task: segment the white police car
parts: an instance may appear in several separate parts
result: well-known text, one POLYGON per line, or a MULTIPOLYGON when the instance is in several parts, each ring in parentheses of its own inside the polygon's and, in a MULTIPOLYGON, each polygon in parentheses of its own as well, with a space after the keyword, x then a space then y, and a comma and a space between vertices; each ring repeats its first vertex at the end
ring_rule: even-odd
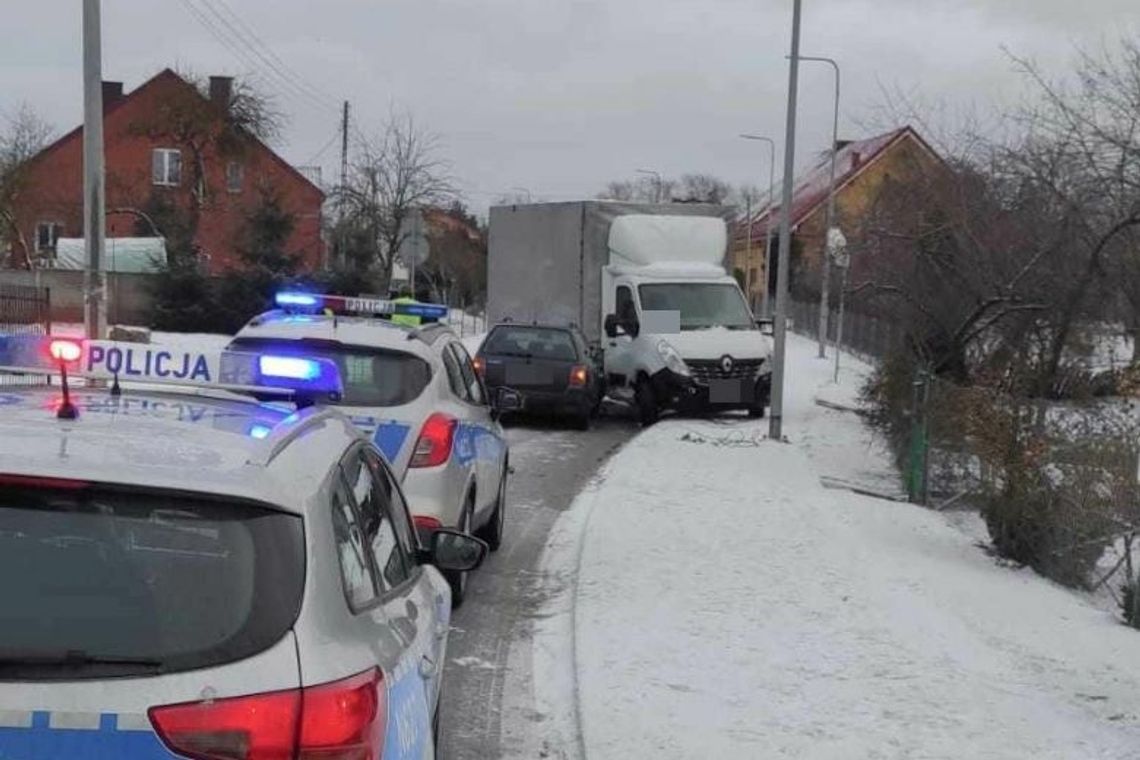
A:
MULTIPOLYGON (((214 388, 85 388, 66 393, 67 384, 28 388, 0 385, 0 631, 0 757, 22 760, 163 760, 171 758, 433 758, 433 730, 449 628, 449 586, 429 562, 454 569, 474 569, 487 550, 478 540, 445 530, 427 551, 419 546, 400 489, 379 451, 336 409, 305 405, 341 388, 335 365, 303 357, 226 357, 252 377, 259 393, 290 395, 299 411, 214 388)), ((1 371, 91 375, 160 382, 216 383, 223 368, 217 358, 151 347, 0 336, 1 371)))
MULTIPOLYGON (((379 299, 338 297, 291 292, 277 294, 278 310, 259 315, 239 331, 230 345, 231 350, 296 354, 321 357, 336 363, 345 385, 342 398, 328 402, 337 406, 377 443, 401 478, 415 522, 426 542, 431 532, 444 526, 479 536, 495 551, 503 541, 509 457, 507 441, 498 420, 500 410, 516 408, 522 402, 517 393, 505 388, 493 399, 489 397, 467 351, 452 330, 438 323, 410 329, 380 318, 401 312, 434 319, 447 316, 447 307, 428 304, 400 304, 379 299)), ((466 585, 466 573, 449 573, 455 606, 462 602, 466 585)))

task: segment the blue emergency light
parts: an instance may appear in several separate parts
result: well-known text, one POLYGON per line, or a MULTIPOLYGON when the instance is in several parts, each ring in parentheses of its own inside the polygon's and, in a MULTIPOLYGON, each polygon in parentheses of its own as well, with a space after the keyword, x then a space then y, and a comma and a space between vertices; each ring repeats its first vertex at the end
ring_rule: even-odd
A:
POLYGON ((343 384, 337 364, 331 359, 294 354, 279 353, 269 354, 245 353, 239 349, 225 352, 221 355, 219 378, 223 385, 246 387, 252 390, 263 389, 268 393, 279 391, 290 391, 295 398, 321 396, 339 398, 343 393, 343 384))
POLYGON ((272 432, 273 428, 269 426, 258 423, 251 425, 248 432, 249 437, 259 440, 267 438, 272 432))
POLYGON ((270 356, 260 356, 259 361, 259 370, 262 378, 281 378, 290 380, 311 381, 318 379, 322 371, 322 365, 317 360, 294 357, 270 356))
POLYGON ((284 291, 276 294, 275 303, 284 310, 301 310, 314 312, 328 309, 335 313, 347 315, 404 316, 413 316, 427 319, 440 320, 448 318, 450 311, 447 305, 411 302, 403 303, 387 299, 314 294, 291 291, 284 291))
POLYGON ((283 307, 296 306, 313 307, 317 306, 319 302, 318 297, 310 294, 287 292, 277 293, 275 299, 277 305, 283 307))

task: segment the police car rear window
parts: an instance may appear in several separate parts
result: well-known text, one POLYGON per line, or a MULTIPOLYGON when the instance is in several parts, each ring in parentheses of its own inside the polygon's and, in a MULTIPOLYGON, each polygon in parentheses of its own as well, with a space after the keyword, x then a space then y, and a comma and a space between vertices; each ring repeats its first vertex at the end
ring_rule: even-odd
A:
POLYGON ((338 403, 349 406, 372 406, 377 407, 398 406, 410 403, 421 395, 431 381, 431 368, 428 362, 410 353, 384 349, 308 340, 238 338, 230 344, 233 350, 263 353, 276 352, 303 353, 307 357, 332 359, 338 366, 344 387, 344 398, 338 403))
POLYGON ((167 673, 235 662, 271 647, 293 626, 300 608, 306 566, 301 518, 258 506, 154 491, 124 490, 50 481, 17 482, 0 475, 0 680, 68 680, 167 673))

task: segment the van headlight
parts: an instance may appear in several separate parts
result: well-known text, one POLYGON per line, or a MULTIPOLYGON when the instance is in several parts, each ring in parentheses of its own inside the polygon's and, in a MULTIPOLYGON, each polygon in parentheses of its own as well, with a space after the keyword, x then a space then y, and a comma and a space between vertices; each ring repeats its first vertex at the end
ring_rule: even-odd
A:
POLYGON ((663 339, 659 339, 657 343, 657 350, 667 368, 676 374, 687 377, 691 375, 691 371, 680 355, 672 345, 663 339))

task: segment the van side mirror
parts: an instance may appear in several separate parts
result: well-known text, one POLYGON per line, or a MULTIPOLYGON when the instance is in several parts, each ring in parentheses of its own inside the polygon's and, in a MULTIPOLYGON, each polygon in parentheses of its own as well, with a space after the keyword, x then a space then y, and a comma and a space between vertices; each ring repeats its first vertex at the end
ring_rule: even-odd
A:
POLYGON ((775 332, 774 325, 774 320, 770 318, 757 318, 755 321, 757 326, 764 335, 773 336, 775 332))
POLYGON ((604 320, 604 331, 607 337, 612 338, 616 338, 619 334, 619 322, 616 314, 608 314, 604 320))

